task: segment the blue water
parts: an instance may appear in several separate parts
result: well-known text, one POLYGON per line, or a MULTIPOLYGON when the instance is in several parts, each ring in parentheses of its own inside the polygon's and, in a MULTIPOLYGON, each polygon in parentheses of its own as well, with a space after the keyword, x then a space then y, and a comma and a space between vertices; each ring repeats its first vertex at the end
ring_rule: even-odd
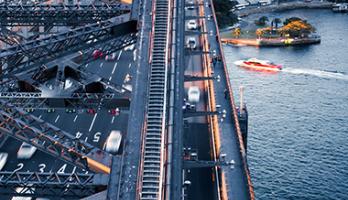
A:
POLYGON ((315 26, 322 39, 321 44, 304 47, 270 48, 238 47, 225 46, 224 49, 230 72, 231 80, 236 94, 240 85, 245 86, 245 96, 250 116, 249 121, 248 160, 257 199, 265 200, 296 199, 320 200, 335 199, 348 199, 348 15, 340 14, 335 14, 327 10, 301 10, 282 13, 272 14, 281 18, 293 16, 297 16, 306 19, 315 26), (284 71, 277 74, 270 74, 250 71, 234 66, 233 61, 251 57, 270 60, 284 67, 284 71))

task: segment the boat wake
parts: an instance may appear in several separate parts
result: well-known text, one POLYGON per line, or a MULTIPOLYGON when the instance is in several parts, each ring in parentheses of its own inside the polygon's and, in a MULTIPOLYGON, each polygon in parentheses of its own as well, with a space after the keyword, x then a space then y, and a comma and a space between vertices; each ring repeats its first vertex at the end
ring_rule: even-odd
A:
POLYGON ((293 74, 304 75, 308 75, 315 76, 321 78, 333 79, 346 80, 348 81, 348 75, 337 71, 331 71, 319 70, 307 69, 289 68, 284 68, 280 71, 293 74))

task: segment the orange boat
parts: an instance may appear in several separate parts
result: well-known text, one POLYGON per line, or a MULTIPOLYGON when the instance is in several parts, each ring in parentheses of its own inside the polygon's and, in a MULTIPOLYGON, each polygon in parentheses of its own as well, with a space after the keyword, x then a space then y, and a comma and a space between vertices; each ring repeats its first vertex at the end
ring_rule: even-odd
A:
POLYGON ((262 71, 272 71, 274 72, 279 71, 283 68, 282 67, 281 65, 277 65, 267 60, 260 60, 255 58, 251 58, 247 60, 239 60, 235 62, 236 65, 242 67, 253 70, 262 71))

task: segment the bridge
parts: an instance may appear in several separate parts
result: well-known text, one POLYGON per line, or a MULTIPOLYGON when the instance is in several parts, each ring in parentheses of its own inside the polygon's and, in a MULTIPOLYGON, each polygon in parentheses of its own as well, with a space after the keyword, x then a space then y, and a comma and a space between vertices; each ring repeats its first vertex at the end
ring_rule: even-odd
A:
POLYGON ((242 102, 236 106, 222 47, 214 9, 213 0, 135 0, 130 4, 113 1, 64 1, 5 1, 0 4, 0 159, 0 199, 28 198, 105 200, 128 199, 154 200, 165 199, 246 199, 255 200, 254 193, 247 162, 247 110, 242 102), (121 134, 117 145, 112 135, 115 131, 121 134))

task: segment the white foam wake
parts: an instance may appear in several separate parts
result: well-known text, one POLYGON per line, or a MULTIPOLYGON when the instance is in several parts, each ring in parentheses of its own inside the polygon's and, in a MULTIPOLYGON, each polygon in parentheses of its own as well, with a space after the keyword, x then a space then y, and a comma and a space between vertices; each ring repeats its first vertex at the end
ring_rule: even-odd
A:
POLYGON ((348 75, 338 72, 334 72, 319 70, 308 69, 290 68, 284 68, 280 71, 293 74, 305 75, 309 75, 318 77, 323 78, 333 79, 348 80, 348 75))

